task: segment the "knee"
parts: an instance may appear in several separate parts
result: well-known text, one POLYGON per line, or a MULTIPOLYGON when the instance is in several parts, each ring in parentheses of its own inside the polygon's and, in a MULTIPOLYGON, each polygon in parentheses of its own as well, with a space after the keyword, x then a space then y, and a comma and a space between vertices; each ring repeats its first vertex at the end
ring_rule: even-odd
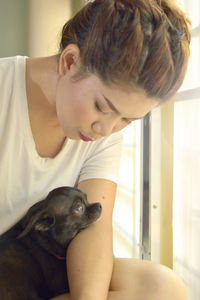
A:
POLYGON ((113 274, 110 287, 111 291, 122 291, 127 295, 121 299, 140 300, 188 300, 187 295, 186 288, 181 279, 170 269, 164 266, 148 261, 141 260, 135 259, 115 259, 114 265, 113 274))
POLYGON ((149 262, 148 268, 146 268, 146 272, 144 272, 142 276, 145 287, 144 291, 147 292, 148 290, 148 295, 143 299, 166 300, 187 300, 187 292, 186 287, 182 281, 176 274, 176 273, 169 268, 162 265, 157 264, 149 262))

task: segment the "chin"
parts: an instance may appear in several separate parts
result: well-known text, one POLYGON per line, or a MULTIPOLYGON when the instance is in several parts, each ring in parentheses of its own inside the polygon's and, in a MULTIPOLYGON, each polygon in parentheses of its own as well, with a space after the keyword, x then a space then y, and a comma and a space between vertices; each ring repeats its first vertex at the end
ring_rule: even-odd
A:
POLYGON ((65 137, 69 139, 76 140, 80 140, 80 136, 78 134, 74 133, 71 131, 71 133, 68 129, 68 131, 66 130, 64 131, 63 129, 65 137))

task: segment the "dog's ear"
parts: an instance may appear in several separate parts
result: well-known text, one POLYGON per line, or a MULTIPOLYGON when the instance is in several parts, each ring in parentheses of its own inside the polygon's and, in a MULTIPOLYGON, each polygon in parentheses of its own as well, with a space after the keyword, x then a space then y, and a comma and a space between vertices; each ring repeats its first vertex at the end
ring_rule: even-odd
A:
POLYGON ((38 221, 35 224, 34 229, 40 231, 46 231, 50 229, 55 223, 55 216, 48 212, 44 212, 40 217, 38 221))
POLYGON ((28 234, 31 230, 44 231, 46 231, 50 229, 55 223, 55 216, 51 214, 51 213, 44 210, 37 212, 31 216, 29 214, 29 217, 25 218, 23 223, 25 223, 24 229, 17 238, 19 238, 23 237, 28 234))

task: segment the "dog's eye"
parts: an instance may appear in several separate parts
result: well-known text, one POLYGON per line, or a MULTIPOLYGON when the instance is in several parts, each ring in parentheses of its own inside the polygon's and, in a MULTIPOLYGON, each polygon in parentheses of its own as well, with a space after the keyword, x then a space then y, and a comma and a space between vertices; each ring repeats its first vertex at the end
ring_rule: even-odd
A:
POLYGON ((75 214, 79 215, 83 214, 84 210, 84 207, 82 203, 80 202, 78 202, 74 208, 73 211, 75 214))

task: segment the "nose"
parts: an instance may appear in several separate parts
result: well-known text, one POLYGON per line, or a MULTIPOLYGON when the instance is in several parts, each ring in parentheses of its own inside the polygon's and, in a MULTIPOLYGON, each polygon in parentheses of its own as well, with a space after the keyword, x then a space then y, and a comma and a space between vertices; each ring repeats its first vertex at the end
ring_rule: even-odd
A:
POLYGON ((96 203, 96 206, 99 211, 103 210, 102 209, 102 207, 101 203, 96 203))
POLYGON ((92 125, 92 129, 94 133, 103 136, 107 136, 121 129, 121 128, 119 120, 113 120, 109 119, 111 120, 98 121, 93 123, 92 125))

